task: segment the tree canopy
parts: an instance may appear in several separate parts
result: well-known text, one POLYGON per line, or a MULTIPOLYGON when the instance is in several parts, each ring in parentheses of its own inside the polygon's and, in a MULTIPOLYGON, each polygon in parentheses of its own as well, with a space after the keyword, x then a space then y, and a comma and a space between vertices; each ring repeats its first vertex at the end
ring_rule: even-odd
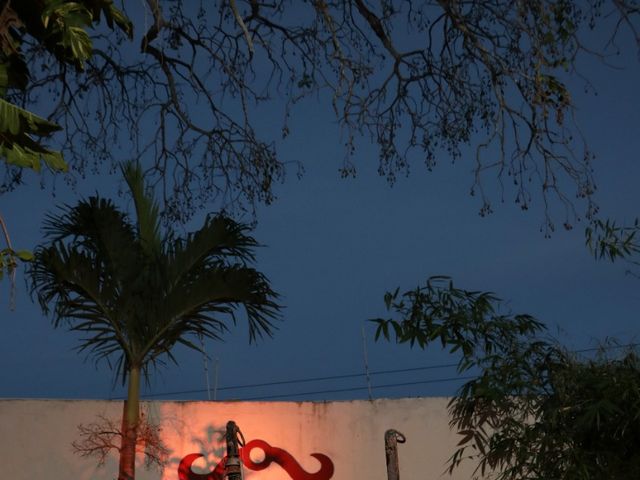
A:
POLYGON ((377 319, 377 335, 426 348, 436 342, 459 356, 458 371, 473 375, 472 379, 463 384, 449 402, 450 424, 461 437, 456 450, 450 458, 448 469, 451 473, 463 460, 477 464, 474 478, 495 478, 499 480, 578 480, 636 478, 640 475, 640 370, 640 355, 632 348, 623 349, 621 355, 612 355, 603 347, 594 359, 569 352, 547 334, 545 325, 529 315, 506 313, 499 298, 489 292, 469 291, 455 287, 449 278, 432 276, 425 285, 401 294, 398 290, 386 294, 385 302, 393 317, 377 319))
POLYGON ((49 215, 45 223, 46 241, 36 249, 29 271, 32 291, 44 312, 50 314, 55 327, 64 326, 83 335, 78 348, 98 360, 106 360, 129 386, 123 414, 119 480, 132 480, 135 475, 135 455, 140 417, 139 404, 141 375, 168 359, 174 361, 173 348, 179 344, 200 351, 200 347, 194 343, 194 336, 218 339, 236 320, 236 309, 244 309, 251 341, 262 335, 271 335, 275 327, 272 322, 279 317, 278 296, 264 275, 251 266, 257 241, 248 234, 248 227, 221 215, 208 217, 200 229, 181 238, 171 229, 161 227, 158 204, 146 190, 141 168, 131 163, 122 168, 135 206, 136 218, 134 222, 110 200, 96 196, 80 201, 75 207, 65 206, 56 214, 49 215))
MULTIPOLYGON (((68 171, 68 166, 60 151, 47 145, 44 139, 63 129, 59 125, 20 106, 32 107, 44 103, 51 108, 48 96, 29 95, 29 91, 41 87, 51 88, 54 84, 58 86, 57 77, 48 75, 53 70, 70 68, 78 72, 83 72, 85 63, 93 54, 93 43, 88 31, 104 17, 109 28, 117 28, 130 35, 133 31, 130 22, 111 0, 85 0, 75 1, 53 0, 33 0, 15 1, 5 0, 0 3, 0 159, 4 160, 7 168, 4 182, 0 189, 0 193, 20 182, 24 168, 40 172, 43 164, 51 171, 68 171), (34 69, 37 65, 43 75, 39 77, 34 69)), ((14 286, 14 274, 18 260, 30 261, 32 254, 25 250, 15 251, 12 247, 8 231, 0 213, 0 223, 6 246, 0 250, 0 279, 6 271, 11 277, 12 297, 14 286)))
POLYGON ((637 277, 639 273, 637 270, 640 265, 640 243, 636 235, 640 230, 640 219, 636 218, 632 223, 624 224, 620 224, 613 220, 599 220, 592 222, 592 224, 586 228, 585 236, 587 245, 592 252, 596 260, 604 259, 614 262, 621 260, 628 264, 631 268, 627 272, 637 277))
POLYGON ((177 343, 200 350, 184 336, 196 334, 217 340, 228 328, 228 320, 236 321, 235 311, 239 306, 245 310, 251 340, 274 331, 272 320, 279 317, 278 297, 265 276, 250 265, 255 260, 254 251, 258 244, 248 233, 249 228, 222 215, 209 215, 200 229, 181 238, 171 229, 161 227, 158 204, 145 190, 141 168, 128 163, 123 171, 134 201, 136 217, 134 222, 110 200, 96 196, 82 200, 75 206, 65 206, 46 218, 44 228, 46 240, 35 250, 33 262, 28 266, 32 292, 45 313, 51 314, 54 327, 65 326, 88 335, 79 347, 99 360, 107 359, 125 381, 131 368, 146 370, 167 356, 171 359, 171 350, 177 343))
MULTIPOLYGON (((0 35, 0 157, 5 159, 8 165, 30 168, 40 172, 42 162, 53 171, 66 170, 67 166, 60 152, 49 148, 35 137, 47 137, 60 130, 60 126, 16 105, 20 101, 24 104, 29 103, 29 99, 20 97, 31 89, 51 82, 50 77, 37 78, 34 68, 38 64, 42 73, 59 68, 73 68, 78 72, 82 72, 86 61, 92 56, 92 41, 87 31, 104 16, 109 27, 115 26, 131 35, 132 29, 131 24, 121 11, 114 7, 111 0, 86 0, 78 2, 54 0, 38 1, 2 2, 0 17, 2 28, 0 35), (38 63, 37 57, 47 57, 46 62, 38 63)), ((31 98, 37 104, 39 98, 31 98)))
MULTIPOLYGON (((223 205, 238 203, 249 206, 273 200, 275 183, 284 179, 286 160, 278 155, 275 140, 261 132, 259 105, 281 97, 282 136, 299 126, 294 106, 304 98, 318 96, 331 102, 342 131, 346 157, 340 167, 344 175, 355 174, 357 165, 353 157, 361 137, 378 145, 378 171, 392 182, 418 158, 431 169, 439 159, 457 158, 469 146, 473 147, 473 192, 481 196, 481 214, 491 212, 491 195, 484 192, 488 174, 497 176, 524 209, 537 197, 564 205, 566 223, 575 219, 574 196, 587 199, 585 215, 593 215, 591 154, 577 127, 567 79, 576 73, 577 58, 592 47, 588 41, 591 29, 604 28, 612 50, 619 33, 625 29, 638 40, 638 1, 603 2, 599 0, 472 1, 468 2, 400 0, 366 1, 229 0, 215 4, 153 0, 122 5, 123 17, 109 0, 4 2, 17 21, 8 25, 6 38, 19 38, 21 56, 30 76, 9 85, 6 100, 29 108, 37 106, 48 123, 22 133, 50 133, 53 123, 63 128, 52 139, 74 169, 109 168, 122 156, 140 159, 163 187, 169 217, 182 219, 195 207, 216 198, 223 205), (43 28, 77 32, 85 40, 65 43, 36 33, 43 28), (72 28, 66 29, 63 15, 46 23, 42 5, 73 14, 72 28)), ((14 170, 4 185, 19 181, 14 170)), ((554 228, 547 211, 547 228, 554 228)))

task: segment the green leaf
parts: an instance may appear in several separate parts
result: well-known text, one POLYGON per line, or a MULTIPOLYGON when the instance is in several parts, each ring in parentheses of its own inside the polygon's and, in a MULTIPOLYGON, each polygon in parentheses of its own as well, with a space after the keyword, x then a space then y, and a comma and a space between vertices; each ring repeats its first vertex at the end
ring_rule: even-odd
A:
POLYGON ((15 252, 16 255, 20 260, 28 262, 33 260, 34 256, 32 252, 27 250, 19 250, 15 252))
POLYGON ((59 151, 51 151, 42 154, 41 157, 49 169, 50 168, 52 171, 67 172, 69 168, 62 155, 59 151))
POLYGON ((63 35, 62 45, 71 49, 72 54, 75 59, 81 62, 88 60, 92 54, 92 42, 87 32, 81 27, 68 27, 65 31, 63 35))
POLYGON ((4 158, 9 164, 24 168, 29 168, 39 172, 42 160, 52 171, 67 171, 68 167, 63 158, 61 153, 48 149, 33 139, 31 135, 47 136, 61 128, 59 126, 26 110, 20 108, 0 98, 0 158, 4 158))
POLYGON ((45 8, 41 16, 42 22, 45 28, 60 29, 64 29, 69 27, 82 25, 87 26, 91 26, 92 18, 91 12, 82 4, 75 2, 69 2, 53 1, 45 8))
MULTIPOLYGON (((6 142, 0 144, 0 158, 4 157, 8 164, 17 166, 23 168, 30 168, 37 172, 41 170, 41 165, 40 161, 43 160, 48 167, 54 171, 68 171, 68 166, 64 161, 60 152, 46 150, 42 147, 38 146, 38 150, 34 150, 28 147, 24 148, 17 143, 6 142), (44 152, 39 151, 44 149, 44 152)), ((32 143, 35 144, 31 139, 27 139, 32 143)), ((0 139, 3 137, 0 134, 0 139)))
POLYGON ((33 134, 41 136, 46 136, 56 131, 62 130, 60 126, 19 107, 3 99, 0 99, 0 133, 9 133, 13 135, 25 134, 33 134))
MULTIPOLYGON (((133 24, 125 14, 113 5, 110 5, 107 15, 108 22, 112 18, 115 22, 125 33, 129 38, 129 39, 133 39, 133 24)), ((108 25, 111 26, 111 24, 108 25)))

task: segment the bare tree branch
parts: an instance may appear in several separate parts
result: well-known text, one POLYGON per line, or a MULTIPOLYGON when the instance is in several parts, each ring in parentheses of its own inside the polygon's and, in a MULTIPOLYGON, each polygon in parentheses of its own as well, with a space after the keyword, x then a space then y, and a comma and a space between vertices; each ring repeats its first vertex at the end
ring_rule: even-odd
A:
MULTIPOLYGON (((111 451, 120 452, 122 432, 115 421, 103 416, 98 416, 97 421, 87 424, 80 424, 78 428, 80 439, 73 442, 72 446, 75 453, 83 457, 93 457, 97 459, 99 467, 104 465, 111 451)), ((146 415, 141 414, 140 421, 137 427, 137 437, 136 452, 144 455, 146 469, 154 467, 161 470, 167 462, 170 452, 161 439, 161 428, 149 422, 146 415)))
POLYGON ((461 159, 474 148, 472 191, 481 197, 481 214, 489 213, 496 196, 487 188, 497 181, 500 197, 509 196, 525 209, 538 198, 546 206, 545 231, 554 230, 553 213, 559 205, 567 227, 579 217, 595 215, 594 182, 590 163, 593 156, 579 130, 567 81, 576 72, 576 62, 581 54, 595 54, 582 40, 606 18, 618 19, 609 43, 596 55, 604 55, 619 36, 631 34, 638 42, 638 0, 616 0, 610 3, 593 0, 496 0, 460 2, 451 0, 313 1, 224 0, 217 5, 146 0, 145 11, 127 6, 137 28, 140 52, 134 52, 122 32, 95 29, 93 56, 83 73, 65 68, 53 71, 51 57, 34 41, 23 38, 33 79, 25 92, 10 92, 18 104, 50 106, 49 117, 63 126, 62 149, 76 171, 111 169, 118 159, 135 157, 163 187, 167 218, 184 220, 197 208, 216 201, 218 206, 252 209, 257 203, 274 201, 276 184, 284 180, 287 161, 278 155, 276 139, 265 139, 258 108, 261 104, 283 100, 283 136, 301 122, 291 118, 296 104, 306 97, 330 98, 347 141, 342 175, 356 174, 355 153, 363 135, 379 148, 378 172, 392 182, 419 158, 431 169, 441 160, 461 159), (575 210, 576 197, 586 205, 583 214, 575 210))

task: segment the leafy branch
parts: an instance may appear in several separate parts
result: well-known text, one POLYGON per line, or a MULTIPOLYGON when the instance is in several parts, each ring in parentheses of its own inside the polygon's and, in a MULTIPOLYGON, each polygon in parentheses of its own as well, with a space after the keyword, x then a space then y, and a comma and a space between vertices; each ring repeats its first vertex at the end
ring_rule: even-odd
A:
POLYGON ((613 220, 608 219, 604 220, 597 219, 585 231, 586 243, 596 259, 604 259, 614 262, 618 260, 623 260, 635 266, 640 265, 640 261, 635 259, 640 252, 640 243, 636 236, 640 231, 640 220, 636 219, 631 225, 619 225, 613 220))
POLYGON ((400 294, 398 289, 385 295, 386 308, 398 318, 373 319, 377 326, 376 337, 426 348, 434 342, 459 356, 458 372, 473 371, 476 377, 463 384, 449 403, 450 423, 461 438, 449 461, 448 472, 453 472, 464 460, 475 464, 474 478, 487 478, 488 473, 498 480, 576 480, 636 478, 640 475, 640 415, 632 414, 640 409, 640 355, 631 348, 616 357, 607 356, 604 349, 595 359, 583 359, 568 352, 553 339, 546 336, 545 325, 528 315, 503 314, 500 299, 491 293, 458 289, 448 277, 430 277, 424 286, 400 294))
MULTIPOLYGON (((573 2, 568 0, 437 2, 386 0, 374 5, 370 2, 317 1, 313 2, 238 0, 197 6, 185 1, 148 0, 120 13, 108 0, 85 0, 81 3, 91 12, 91 56, 87 56, 86 39, 43 50, 38 36, 21 35, 21 48, 32 79, 26 89, 13 90, 10 100, 29 106, 48 98, 48 119, 62 126, 61 149, 75 170, 112 168, 122 156, 139 159, 162 190, 167 218, 185 220, 198 208, 214 201, 225 207, 251 208, 275 200, 275 186, 284 179, 288 163, 303 167, 299 158, 289 162, 281 157, 273 137, 264 137, 259 109, 279 96, 285 101, 281 115, 283 137, 301 123, 293 118, 295 108, 304 98, 330 98, 344 137, 345 155, 339 171, 346 176, 357 174, 354 155, 362 137, 378 146, 378 172, 391 182, 408 171, 416 157, 432 169, 442 159, 461 159, 466 148, 474 144, 472 192, 481 198, 481 215, 491 212, 492 196, 486 193, 486 181, 497 179, 501 195, 510 195, 525 210, 537 197, 545 202, 545 232, 555 229, 550 209, 559 203, 567 227, 580 216, 573 202, 585 202, 585 217, 594 215, 592 157, 575 120, 572 93, 564 80, 576 72, 579 56, 592 53, 582 42, 603 16, 621 19, 611 38, 614 41, 622 26, 637 39, 638 8, 635 0, 573 2), (80 71, 77 63, 64 61, 52 68, 61 51, 85 58, 80 71), (127 16, 140 26, 144 15, 153 20, 134 33, 127 16), (107 28, 100 24, 97 12, 106 12, 107 28), (132 41, 140 50, 122 47, 132 41)), ((28 15, 22 1, 14 6, 19 20, 28 15)), ((87 17, 76 21, 87 28, 87 17)))
POLYGON ((13 309, 15 300, 15 274, 18 263, 18 261, 29 262, 33 260, 33 255, 30 251, 24 250, 14 250, 11 241, 8 229, 2 216, 0 213, 0 228, 6 246, 0 250, 0 281, 4 276, 5 272, 10 276, 10 300, 9 304, 13 309))

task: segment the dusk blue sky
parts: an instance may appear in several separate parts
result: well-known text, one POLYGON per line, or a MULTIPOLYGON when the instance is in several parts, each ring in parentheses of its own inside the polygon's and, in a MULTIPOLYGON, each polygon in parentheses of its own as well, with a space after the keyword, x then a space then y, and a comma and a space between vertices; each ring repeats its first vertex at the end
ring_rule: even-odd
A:
MULTIPOLYGON (((494 214, 481 219, 479 199, 470 196, 472 160, 466 154, 454 164, 443 155, 434 171, 429 173, 417 158, 408 177, 400 176, 393 188, 377 175, 377 151, 363 140, 354 158, 359 172, 355 179, 341 179, 338 170, 345 152, 326 97, 301 103, 292 117, 290 137, 277 145, 283 159, 302 161, 306 174, 298 181, 293 170, 277 191, 279 199, 272 205, 259 207, 254 235, 265 247, 259 250, 257 267, 269 277, 286 307, 274 337, 249 346, 246 329, 241 324, 227 335, 225 343, 206 341, 212 396, 217 370, 218 399, 276 398, 287 400, 368 398, 367 382, 361 376, 230 390, 223 387, 365 373, 362 328, 364 327, 369 371, 404 370, 409 371, 371 375, 372 397, 451 395, 462 381, 438 381, 455 377, 455 368, 411 369, 449 364, 457 360, 436 347, 424 351, 404 345, 374 341, 374 327, 367 319, 385 315, 383 296, 386 290, 415 288, 431 275, 450 275, 460 288, 495 291, 513 312, 528 312, 547 324, 551 332, 572 349, 590 348, 609 337, 624 343, 639 341, 640 280, 624 273, 627 265, 596 262, 584 244, 584 221, 570 231, 558 230, 548 239, 540 232, 543 216, 540 196, 535 198, 531 209, 523 213, 512 201, 513 193, 506 189, 504 204, 499 201, 498 185, 489 178, 485 186, 494 200, 494 214), (355 388, 345 392, 295 394, 355 388), (410 385, 380 388, 402 382, 410 385)), ((124 393, 105 362, 97 366, 74 351, 78 337, 62 329, 54 330, 27 293, 22 269, 17 274, 16 310, 9 310, 9 281, 0 282, 0 397, 67 398, 118 398, 124 393)), ((612 59, 615 69, 590 60, 582 66, 598 93, 583 94, 581 81, 573 82, 578 121, 596 157, 594 165, 601 216, 629 222, 639 215, 640 145, 640 61, 632 48, 624 57, 612 59)), ((60 203, 71 203, 98 190, 103 196, 117 196, 120 178, 106 174, 79 180, 75 192, 57 178, 54 196, 50 178, 43 189, 34 173, 28 184, 0 197, 0 208, 17 248, 34 248, 42 239, 40 228, 45 214, 60 203)), ((169 399, 207 399, 203 356, 195 352, 178 348, 178 366, 170 364, 154 373, 142 393, 169 399), (197 393, 165 394, 193 390, 197 393)), ((206 211, 199 213, 185 229, 197 229, 206 211)), ((264 123, 268 130, 271 118, 265 113, 264 123)), ((128 209, 126 196, 117 201, 128 209)), ((555 211, 558 225, 562 223, 559 209, 555 211)))

